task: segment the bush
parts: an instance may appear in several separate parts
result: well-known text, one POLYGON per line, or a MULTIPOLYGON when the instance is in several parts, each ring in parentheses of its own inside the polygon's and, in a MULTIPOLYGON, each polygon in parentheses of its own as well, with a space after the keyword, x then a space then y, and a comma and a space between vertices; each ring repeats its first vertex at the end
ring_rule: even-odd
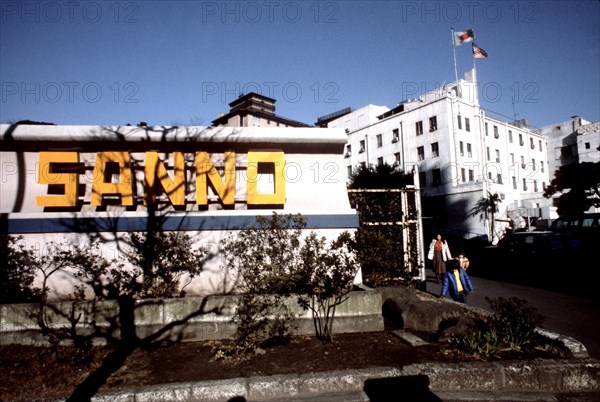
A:
POLYGON ((311 311, 317 337, 322 340, 329 341, 333 340, 333 325, 336 307, 346 299, 346 295, 352 290, 354 277, 358 268, 355 256, 349 249, 351 237, 348 232, 344 232, 333 242, 328 244, 324 237, 319 238, 315 233, 311 233, 306 239, 302 249, 302 281, 299 285, 298 294, 298 301, 301 306, 311 311))
POLYGON ((233 317, 233 322, 237 327, 231 345, 223 346, 214 354, 217 359, 232 356, 240 356, 253 352, 267 340, 283 342, 290 336, 294 317, 290 309, 284 302, 285 298, 289 297, 296 288, 298 281, 298 268, 301 264, 300 250, 302 230, 306 228, 306 222, 301 215, 279 215, 275 213, 271 218, 257 216, 257 227, 244 230, 223 240, 222 245, 226 268, 237 274, 237 286, 235 290, 239 295, 238 305, 233 317))
POLYGON ((233 235, 223 241, 223 251, 227 268, 237 272, 239 301, 233 320, 237 327, 233 342, 216 350, 215 359, 242 355, 253 352, 265 343, 285 343, 291 334, 295 317, 287 302, 293 294, 300 305, 312 312, 317 336, 324 340, 332 340, 335 308, 344 300, 344 296, 352 289, 352 281, 357 270, 356 259, 348 247, 351 237, 346 231, 334 242, 328 243, 324 237, 320 237, 314 232, 303 238, 306 223, 302 215, 279 215, 275 213, 270 217, 257 217, 257 227, 240 231, 239 235, 233 235))
POLYGON ((33 250, 27 248, 22 244, 18 244, 23 238, 0 234, 0 304, 19 303, 35 302, 39 300, 40 294, 39 290, 33 287, 38 262, 33 250))
POLYGON ((525 300, 514 298, 506 299, 501 297, 496 299, 486 298, 493 311, 491 316, 477 322, 473 331, 463 334, 452 336, 450 344, 459 351, 466 354, 486 358, 496 355, 501 352, 510 350, 517 351, 524 351, 538 344, 540 340, 539 336, 535 333, 535 329, 543 323, 543 316, 537 313, 535 309, 528 306, 525 300))

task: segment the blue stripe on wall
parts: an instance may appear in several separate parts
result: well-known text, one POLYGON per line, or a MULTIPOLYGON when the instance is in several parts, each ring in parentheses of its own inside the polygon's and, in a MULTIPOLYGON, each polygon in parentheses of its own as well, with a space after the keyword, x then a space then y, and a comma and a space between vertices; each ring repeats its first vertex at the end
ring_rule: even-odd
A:
MULTIPOLYGON (((95 218, 91 217, 71 218, 9 218, 2 224, 8 234, 47 233, 57 233, 74 232, 78 233, 97 232, 121 232, 146 231, 148 227, 148 218, 144 216, 140 217, 130 217, 95 218)), ((226 215, 224 216, 165 216, 156 218, 163 230, 168 231, 198 231, 243 229, 255 226, 256 222, 255 216, 242 216, 226 215)), ((359 226, 358 216, 354 214, 321 214, 317 215, 303 215, 309 228, 326 229, 353 229, 359 226)))

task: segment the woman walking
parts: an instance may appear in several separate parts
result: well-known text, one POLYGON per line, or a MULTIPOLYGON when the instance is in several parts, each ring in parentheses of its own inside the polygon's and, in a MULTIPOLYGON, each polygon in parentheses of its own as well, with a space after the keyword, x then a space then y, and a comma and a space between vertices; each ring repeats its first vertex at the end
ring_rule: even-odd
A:
POLYGON ((433 261, 433 270, 436 276, 437 283, 439 284, 441 276, 446 272, 446 268, 445 261, 452 259, 451 255, 447 241, 443 240, 442 235, 438 234, 435 239, 433 239, 430 245, 428 255, 428 259, 433 261))

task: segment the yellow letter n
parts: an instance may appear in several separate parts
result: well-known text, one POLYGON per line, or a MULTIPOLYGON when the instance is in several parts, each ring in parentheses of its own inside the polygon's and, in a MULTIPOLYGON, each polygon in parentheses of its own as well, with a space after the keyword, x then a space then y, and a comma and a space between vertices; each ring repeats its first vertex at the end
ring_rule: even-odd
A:
POLYGON ((199 205, 208 205, 208 184, 211 184, 213 189, 219 197, 224 205, 234 205, 235 201, 235 152, 225 152, 225 166, 224 170, 225 180, 224 182, 206 152, 196 152, 196 203, 199 205))
POLYGON ((154 204, 155 200, 156 182, 157 178, 172 204, 173 205, 185 205, 185 161, 183 152, 173 152, 174 173, 174 177, 172 181, 163 162, 159 160, 158 152, 146 152, 144 187, 145 194, 144 197, 144 205, 149 205, 154 204))

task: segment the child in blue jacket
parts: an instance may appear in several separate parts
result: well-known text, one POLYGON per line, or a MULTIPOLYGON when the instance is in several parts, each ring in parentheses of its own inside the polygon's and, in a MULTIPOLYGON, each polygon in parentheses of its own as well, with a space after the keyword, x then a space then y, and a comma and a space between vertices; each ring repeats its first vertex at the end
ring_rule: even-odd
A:
POLYGON ((467 295, 475 289, 468 275, 461 265, 461 262, 463 258, 463 254, 461 253, 458 259, 451 259, 448 265, 451 267, 443 274, 440 298, 445 297, 449 292, 452 299, 457 302, 466 303, 467 301, 467 295))

